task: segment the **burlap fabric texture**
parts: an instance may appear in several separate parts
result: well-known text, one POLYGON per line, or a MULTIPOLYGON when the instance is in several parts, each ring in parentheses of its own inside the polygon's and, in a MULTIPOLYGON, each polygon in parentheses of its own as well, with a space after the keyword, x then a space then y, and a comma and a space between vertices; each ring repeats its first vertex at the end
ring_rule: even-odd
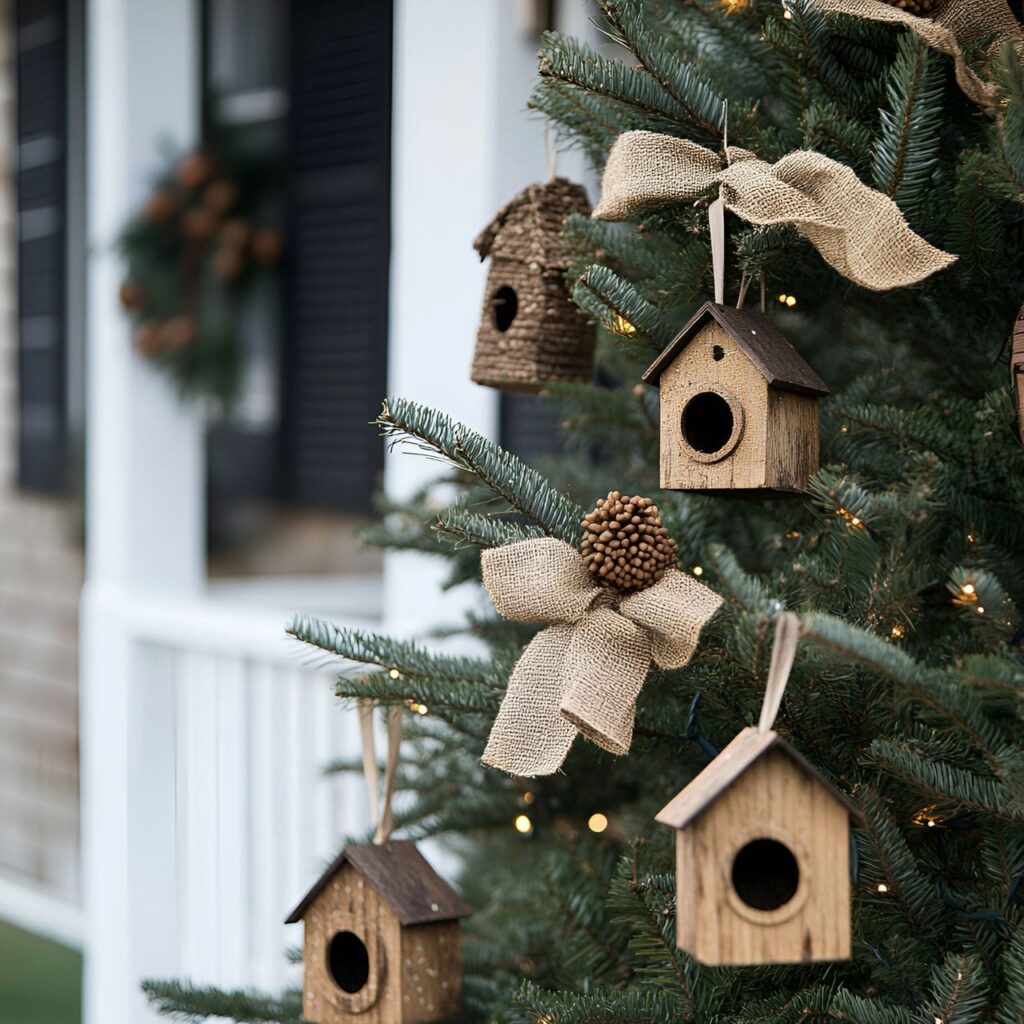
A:
POLYGON ((914 32, 929 46, 953 59, 958 83, 965 95, 988 112, 995 113, 998 100, 995 88, 981 79, 967 64, 961 48, 987 36, 994 36, 996 48, 1010 41, 1019 47, 1024 41, 1024 33, 1005 0, 946 0, 931 17, 920 17, 878 0, 817 0, 818 5, 825 13, 844 14, 874 21, 904 26, 914 32))
POLYGON ((863 184, 851 169, 815 151, 796 151, 769 165, 745 149, 729 148, 725 167, 719 155, 691 141, 648 131, 632 131, 621 134, 611 150, 603 175, 601 201, 592 216, 608 220, 623 220, 634 211, 693 200, 717 184, 726 207, 748 222, 760 225, 792 223, 837 272, 867 289, 882 291, 911 285, 950 265, 957 258, 936 248, 912 231, 893 200, 863 184))
POLYGON ((683 667, 694 654, 702 627, 720 607, 721 598, 694 578, 677 570, 668 570, 658 583, 629 596, 596 584, 579 551, 555 538, 538 538, 483 551, 483 581, 500 615, 512 620, 545 624, 518 659, 487 744, 482 763, 518 776, 547 775, 559 770, 578 731, 603 748, 618 755, 628 753, 632 739, 636 702, 652 661, 664 669, 683 667))

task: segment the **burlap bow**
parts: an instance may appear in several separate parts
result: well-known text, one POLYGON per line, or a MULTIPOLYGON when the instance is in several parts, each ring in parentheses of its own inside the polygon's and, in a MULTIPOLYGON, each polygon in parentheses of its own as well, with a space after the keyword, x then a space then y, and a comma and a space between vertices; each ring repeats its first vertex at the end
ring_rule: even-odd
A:
POLYGON ((608 220, 623 220, 635 210, 692 200, 718 184, 726 207, 748 222, 760 225, 792 223, 836 271, 865 288, 880 291, 911 285, 950 265, 957 258, 934 247, 912 231, 893 200, 863 184, 850 168, 814 151, 794 151, 770 166, 745 149, 729 148, 727 167, 715 153, 691 141, 648 131, 629 131, 619 136, 610 153, 603 176, 601 199, 592 216, 608 220))
POLYGON ((596 585, 579 552, 565 542, 552 538, 539 538, 483 551, 483 581, 502 617, 523 622, 545 623, 548 627, 537 634, 519 658, 488 740, 482 763, 518 776, 547 775, 559 770, 578 731, 611 753, 626 754, 631 746, 636 701, 652 661, 664 669, 685 666, 696 648, 702 628, 720 606, 721 598, 694 578, 677 570, 668 570, 658 583, 625 597, 610 588, 596 585))
POLYGON ((987 36, 994 36, 996 48, 1010 41, 1019 47, 1024 39, 1021 28, 1005 0, 950 0, 941 6, 933 17, 916 16, 880 0, 817 0, 818 6, 827 13, 844 14, 878 22, 900 25, 909 28, 929 46, 953 59, 958 83, 966 96, 990 113, 994 113, 998 104, 997 92, 992 85, 983 81, 965 62, 961 48, 987 36))

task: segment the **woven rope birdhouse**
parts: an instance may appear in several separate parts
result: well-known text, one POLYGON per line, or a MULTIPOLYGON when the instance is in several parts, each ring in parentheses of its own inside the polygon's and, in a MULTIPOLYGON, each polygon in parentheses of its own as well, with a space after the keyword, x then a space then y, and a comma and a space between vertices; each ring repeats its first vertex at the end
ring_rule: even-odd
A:
POLYGON ((563 178, 554 178, 547 183, 530 185, 504 206, 473 244, 483 259, 490 257, 491 263, 471 375, 473 382, 512 391, 537 392, 548 382, 587 382, 592 376, 595 333, 567 294, 564 277, 570 263, 562 233, 566 219, 573 213, 590 214, 590 208, 584 188, 563 178))

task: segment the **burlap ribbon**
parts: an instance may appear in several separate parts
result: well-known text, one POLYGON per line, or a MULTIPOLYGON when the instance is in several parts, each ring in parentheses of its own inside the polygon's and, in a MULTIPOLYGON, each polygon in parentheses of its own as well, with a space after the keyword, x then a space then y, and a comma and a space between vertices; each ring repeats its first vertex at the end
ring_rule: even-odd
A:
POLYGON ((814 151, 794 151, 770 165, 746 150, 729 147, 727 167, 715 153, 691 141, 648 131, 632 131, 621 134, 610 151, 603 177, 601 199, 592 216, 608 220, 623 220, 636 210, 692 200, 717 184, 726 207, 748 222, 760 225, 792 223, 837 272, 867 289, 882 291, 914 284, 951 264, 957 258, 934 247, 912 231, 893 200, 863 184, 850 168, 814 151))
POLYGON ((578 731, 611 753, 626 754, 631 746, 636 702, 652 661, 664 669, 683 667, 694 654, 702 627, 721 605, 721 598, 694 578, 677 570, 669 570, 658 583, 625 597, 607 587, 597 585, 578 550, 555 538, 538 538, 483 551, 483 581, 501 615, 509 619, 547 625, 526 648, 516 664, 483 757, 483 763, 518 776, 547 775, 559 770, 578 731))
POLYGON ((994 36, 997 47, 1009 41, 1019 46, 1024 40, 1024 33, 1005 0, 948 0, 933 17, 916 16, 880 0, 817 0, 817 4, 825 13, 843 14, 879 22, 903 26, 914 32, 929 46, 953 59, 957 81, 966 96, 992 114, 997 109, 998 97, 995 88, 981 79, 967 64, 961 48, 987 36, 994 36))

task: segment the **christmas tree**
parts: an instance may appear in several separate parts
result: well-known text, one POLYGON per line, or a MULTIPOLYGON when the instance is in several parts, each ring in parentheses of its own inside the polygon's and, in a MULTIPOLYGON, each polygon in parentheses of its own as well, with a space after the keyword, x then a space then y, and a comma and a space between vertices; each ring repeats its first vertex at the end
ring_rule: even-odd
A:
MULTIPOLYGON (((957 261, 909 287, 879 288, 827 260, 805 225, 726 217, 727 304, 767 296, 767 315, 832 388, 820 405, 821 466, 800 495, 659 491, 659 394, 639 377, 714 289, 707 213, 718 182, 693 197, 630 208, 626 225, 574 214, 564 227, 577 259, 566 280, 573 300, 600 327, 598 384, 551 384, 546 393, 563 411, 565 456, 534 468, 413 398, 388 398, 378 425, 387 439, 442 459, 457 497, 440 515, 423 501, 385 505, 373 543, 449 558, 451 586, 478 584, 481 552, 546 536, 580 547, 584 516, 610 491, 653 498, 684 570, 724 598, 685 668, 652 668, 640 698, 630 754, 617 757, 578 737, 560 773, 525 780, 479 764, 515 664, 537 627, 495 616, 465 622, 481 653, 473 656, 301 619, 290 630, 309 646, 366 666, 338 679, 337 694, 430 713, 406 715, 396 836, 454 836, 465 860, 459 888, 475 914, 463 924, 466 1020, 521 1022, 858 1022, 862 1024, 1017 1024, 1024 1019, 1024 765, 1023 748, 1024 459, 1007 367, 1007 338, 1024 295, 1024 79, 1019 32, 1004 2, 881 3, 876 0, 600 0, 602 26, 624 52, 615 60, 553 33, 545 37, 532 107, 548 119, 564 145, 580 146, 600 171, 622 133, 642 130, 699 144, 726 165, 748 153, 770 165, 802 149, 828 157, 895 203, 916 235, 957 261), (777 617, 785 610, 800 616, 801 640, 776 728, 859 813, 852 849, 852 956, 848 961, 737 967, 705 967, 677 947, 674 838, 653 816, 742 729, 758 721, 777 617)), ((291 1022, 301 1019, 301 995, 202 992, 180 982, 147 985, 156 1006, 185 1018, 291 1022)))

